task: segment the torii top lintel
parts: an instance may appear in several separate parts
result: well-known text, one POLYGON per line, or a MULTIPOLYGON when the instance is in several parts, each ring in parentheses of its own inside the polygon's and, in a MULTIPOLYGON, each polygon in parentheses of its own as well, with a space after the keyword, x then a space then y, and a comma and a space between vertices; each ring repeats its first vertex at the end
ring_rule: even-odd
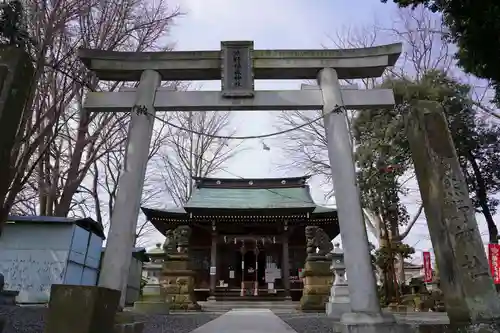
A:
MULTIPOLYGON (((300 80, 315 79, 321 69, 327 67, 335 68, 340 79, 349 79, 375 77, 381 76, 386 67, 394 65, 401 54, 403 44, 399 43, 372 47, 348 49, 290 50, 253 50, 253 42, 222 42, 222 45, 252 44, 252 48, 249 53, 253 72, 253 79, 296 79, 300 80)), ((99 79, 110 81, 138 81, 143 70, 157 70, 164 81, 199 80, 221 80, 221 67, 223 63, 224 51, 183 51, 161 52, 122 52, 91 49, 80 49, 78 54, 80 58, 89 69, 96 73, 99 79)))

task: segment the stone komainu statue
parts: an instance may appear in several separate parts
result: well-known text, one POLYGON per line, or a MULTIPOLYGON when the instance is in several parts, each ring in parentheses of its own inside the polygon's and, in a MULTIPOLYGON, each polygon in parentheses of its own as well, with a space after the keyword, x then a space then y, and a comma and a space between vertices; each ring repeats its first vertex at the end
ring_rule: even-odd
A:
POLYGON ((324 257, 329 256, 331 251, 333 250, 333 246, 329 237, 323 229, 316 226, 307 226, 305 229, 306 244, 307 248, 306 251, 308 255, 315 255, 324 257), (316 254, 316 249, 319 251, 316 254))
POLYGON ((163 245, 163 249, 165 253, 170 254, 168 253, 173 253, 177 251, 177 246, 175 237, 174 232, 174 230, 170 229, 168 230, 167 230, 165 234, 166 238, 164 243, 163 245))
POLYGON ((175 229, 171 229, 167 230, 165 234, 166 238, 163 245, 163 249, 165 253, 169 254, 177 252, 183 253, 187 252, 187 249, 189 245, 189 241, 191 234, 191 227, 184 225, 178 227, 175 229))
POLYGON ((183 253, 187 252, 188 247, 189 245, 189 241, 191 234, 191 229, 188 225, 183 225, 176 228, 173 233, 174 233, 175 241, 177 245, 178 252, 183 253))

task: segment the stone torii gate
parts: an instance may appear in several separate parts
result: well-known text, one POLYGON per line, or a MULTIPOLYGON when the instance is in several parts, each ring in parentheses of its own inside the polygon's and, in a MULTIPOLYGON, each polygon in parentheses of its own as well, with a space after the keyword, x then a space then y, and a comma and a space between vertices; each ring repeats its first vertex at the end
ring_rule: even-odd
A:
POLYGON ((133 243, 155 114, 157 111, 204 110, 315 110, 320 108, 324 111, 333 181, 336 195, 341 236, 344 244, 346 266, 350 279, 349 284, 352 313, 367 314, 382 318, 369 251, 368 242, 361 209, 347 124, 344 115, 339 106, 349 109, 367 109, 394 105, 393 91, 385 89, 365 90, 341 89, 338 79, 351 79, 381 76, 387 66, 393 66, 401 52, 401 43, 370 48, 343 50, 253 50, 253 42, 222 42, 222 51, 145 53, 113 52, 94 50, 80 50, 80 58, 101 80, 120 81, 139 81, 138 89, 115 92, 92 92, 88 94, 84 107, 90 112, 129 112, 133 110, 147 110, 148 115, 143 112, 132 112, 125 169, 119 181, 119 190, 114 209, 99 285, 117 290, 123 290, 130 263, 130 253, 133 243), (254 91, 254 79, 317 79, 319 84, 317 89, 282 91, 254 91), (211 80, 222 79, 222 91, 169 91, 158 88, 161 81, 198 80, 211 80))
MULTIPOLYGON (((386 67, 394 65, 401 52, 401 44, 346 50, 253 50, 253 42, 249 41, 222 42, 221 51, 136 53, 92 50, 80 50, 80 59, 103 81, 139 81, 138 88, 115 92, 90 92, 83 106, 90 112, 132 112, 128 136, 127 159, 121 176, 99 283, 101 287, 122 291, 122 306, 133 244, 155 115, 156 111, 251 110, 323 110, 331 169, 346 267, 348 272, 351 312, 342 315, 343 332, 385 332, 394 321, 394 317, 383 314, 380 308, 356 179, 348 125, 344 113, 345 109, 363 110, 395 105, 392 91, 387 89, 357 90, 351 86, 341 87, 338 79, 351 79, 381 76, 386 67), (303 86, 303 90, 281 91, 254 91, 254 79, 317 79, 318 86, 303 86), (200 80, 215 80, 222 79, 222 91, 172 91, 159 88, 161 81, 200 80)), ((423 113, 416 107, 409 116, 408 135, 431 236, 438 261, 443 264, 440 271, 448 315, 455 322, 486 322, 500 318, 500 303, 487 268, 487 261, 465 184, 443 114, 426 107, 423 113)), ((409 328, 399 327, 403 333, 409 328)))
POLYGON ((328 152, 332 170, 341 236, 345 252, 346 269, 349 273, 349 288, 352 312, 342 316, 345 325, 392 322, 393 318, 382 315, 369 253, 368 239, 363 219, 356 179, 348 126, 343 109, 367 109, 392 106, 395 100, 392 91, 387 89, 361 90, 340 88, 339 79, 354 79, 381 76, 386 67, 394 65, 401 52, 401 43, 367 48, 339 50, 253 50, 253 41, 221 42, 221 51, 171 52, 136 53, 132 52, 114 52, 95 50, 80 50, 80 57, 89 69, 95 73, 100 80, 111 81, 139 81, 138 88, 115 92, 89 92, 83 107, 90 112, 132 112, 125 169, 119 181, 119 190, 112 217, 99 286, 123 291, 130 264, 130 253, 133 243, 155 114, 157 111, 242 110, 323 110, 328 142, 328 152), (318 87, 301 90, 279 91, 254 91, 254 79, 317 79, 318 87), (159 88, 161 81, 200 80, 215 80, 222 79, 222 91, 170 91, 159 88))

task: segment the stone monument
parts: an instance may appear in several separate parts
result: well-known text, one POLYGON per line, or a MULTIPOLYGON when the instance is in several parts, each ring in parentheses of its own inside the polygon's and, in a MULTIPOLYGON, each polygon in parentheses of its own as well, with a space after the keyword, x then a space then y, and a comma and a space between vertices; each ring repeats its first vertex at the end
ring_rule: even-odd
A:
POLYGON ((330 269, 330 257, 333 246, 327 234, 320 228, 316 226, 307 226, 305 229, 305 234, 307 245, 307 256, 304 268, 303 275, 304 279, 303 292, 300 302, 300 309, 303 311, 325 311, 325 306, 329 297, 333 278, 330 269))
POLYGON ((409 141, 430 235, 439 269, 441 288, 444 294, 445 307, 451 323, 476 323, 500 320, 500 300, 494 286, 484 248, 475 217, 475 211, 469 196, 467 185, 458 160, 455 149, 442 108, 438 103, 430 101, 419 101, 414 104, 407 118, 407 128, 409 141))
POLYGON ((188 254, 189 240, 192 231, 188 225, 178 226, 172 233, 169 233, 164 246, 166 252, 160 279, 160 283, 162 291, 162 296, 169 306, 170 310, 201 310, 200 305, 196 302, 194 292, 194 279, 195 273, 191 268, 190 259, 188 254))
POLYGON ((334 279, 332 287, 331 287, 329 300, 326 306, 326 312, 328 316, 339 321, 343 314, 351 311, 349 294, 348 285, 345 277, 346 273, 343 250, 340 248, 340 244, 336 243, 331 253, 332 261, 331 269, 334 274, 334 279))

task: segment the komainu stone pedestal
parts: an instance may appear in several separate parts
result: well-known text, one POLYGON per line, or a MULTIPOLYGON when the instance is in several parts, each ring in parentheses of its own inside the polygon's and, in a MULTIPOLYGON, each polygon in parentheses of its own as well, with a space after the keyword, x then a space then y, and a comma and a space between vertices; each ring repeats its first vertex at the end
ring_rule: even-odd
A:
POLYGON ((168 305, 171 310, 201 310, 201 306, 196 302, 194 292, 194 280, 195 272, 190 269, 190 261, 188 255, 185 253, 176 253, 174 254, 166 254, 166 259, 163 264, 162 276, 160 282, 163 296, 168 305))
POLYGON ((62 285, 52 284, 51 291, 48 314, 45 326, 44 333, 78 333, 113 332, 115 323, 115 316, 118 308, 120 296, 120 291, 95 286, 62 285))
POLYGON ((324 312, 330 295, 330 290, 333 278, 330 269, 330 261, 325 259, 320 260, 307 260, 305 264, 303 276, 304 276, 303 293, 300 302, 300 309, 303 311, 313 311, 324 312))

